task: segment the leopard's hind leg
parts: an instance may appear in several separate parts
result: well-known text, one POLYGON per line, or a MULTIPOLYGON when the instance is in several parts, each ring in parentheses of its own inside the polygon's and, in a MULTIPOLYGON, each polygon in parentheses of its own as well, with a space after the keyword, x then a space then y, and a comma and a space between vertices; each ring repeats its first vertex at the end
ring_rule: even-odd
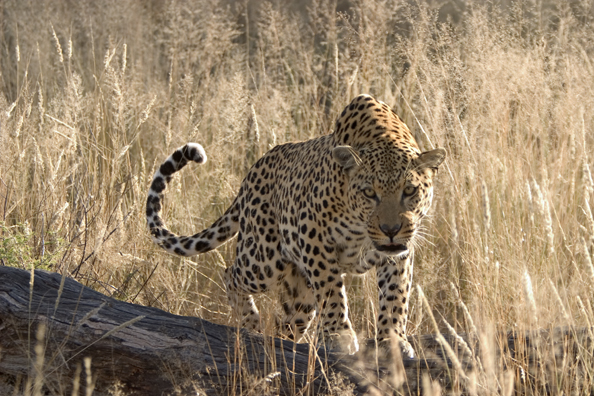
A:
POLYGON ((285 262, 285 275, 281 282, 281 300, 284 313, 284 325, 289 337, 297 342, 301 341, 309 328, 316 314, 316 301, 312 286, 306 275, 301 272, 295 264, 289 262, 285 262))
POLYGON ((258 332, 262 330, 260 314, 253 297, 252 292, 246 289, 245 279, 237 269, 238 267, 237 262, 233 265, 225 270, 225 284, 228 300, 231 307, 236 318, 239 322, 241 327, 258 332))

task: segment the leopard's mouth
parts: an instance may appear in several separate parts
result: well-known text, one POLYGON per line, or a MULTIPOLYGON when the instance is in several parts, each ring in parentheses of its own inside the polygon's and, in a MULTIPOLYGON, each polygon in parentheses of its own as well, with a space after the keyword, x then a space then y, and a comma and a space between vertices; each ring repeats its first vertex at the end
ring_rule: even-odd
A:
POLYGON ((385 254, 392 256, 398 256, 403 255, 408 253, 408 249, 406 245, 393 243, 383 244, 382 245, 375 243, 375 249, 385 254))

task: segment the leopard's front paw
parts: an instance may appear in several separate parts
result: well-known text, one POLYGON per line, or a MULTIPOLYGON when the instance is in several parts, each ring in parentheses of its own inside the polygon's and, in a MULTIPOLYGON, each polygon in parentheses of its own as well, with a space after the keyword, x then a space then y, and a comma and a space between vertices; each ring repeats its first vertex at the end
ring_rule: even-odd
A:
POLYGON ((400 352, 401 357, 404 358, 411 359, 415 358, 415 352, 411 344, 406 339, 402 339, 394 337, 395 338, 379 340, 378 345, 379 349, 384 353, 386 357, 392 357, 392 358, 400 352))
POLYGON ((337 350, 351 355, 359 351, 359 345, 356 333, 351 329, 345 329, 343 331, 325 335, 327 346, 331 349, 337 350))
POLYGON ((415 358, 415 352, 412 346, 408 341, 409 340, 400 340, 399 343, 400 350, 403 358, 407 358, 411 359, 415 358))

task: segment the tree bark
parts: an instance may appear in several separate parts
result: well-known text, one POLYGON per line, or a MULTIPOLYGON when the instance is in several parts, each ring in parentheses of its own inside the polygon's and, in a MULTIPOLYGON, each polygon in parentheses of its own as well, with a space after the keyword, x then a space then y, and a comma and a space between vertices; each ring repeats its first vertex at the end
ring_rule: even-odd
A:
MULTIPOLYGON (((109 394, 108 390, 118 388, 131 395, 160 395, 178 392, 182 394, 309 394, 314 395, 327 393, 342 394, 349 389, 357 396, 375 389, 384 392, 394 389, 413 394, 419 392, 424 373, 447 387, 456 386, 458 379, 473 371, 479 350, 466 335, 460 335, 470 349, 465 350, 457 336, 424 336, 410 338, 419 356, 415 359, 386 358, 387 354, 376 354, 372 343, 353 356, 257 334, 209 322, 198 318, 173 315, 158 309, 122 302, 106 296, 58 274, 39 270, 33 272, 0 266, 0 376, 18 387, 29 381, 31 389, 42 388, 53 394, 70 394, 73 388, 95 387, 95 395, 109 394), (443 345, 443 339, 457 351, 454 361, 443 345)), ((526 356, 533 356, 541 344, 556 345, 529 337, 511 334, 503 337, 505 353, 514 359, 519 351, 526 356)), ((576 330, 558 330, 563 337, 562 348, 554 349, 554 357, 562 359, 568 351, 567 334, 575 338, 576 330)), ((581 343, 588 334, 583 328, 579 331, 581 343)))

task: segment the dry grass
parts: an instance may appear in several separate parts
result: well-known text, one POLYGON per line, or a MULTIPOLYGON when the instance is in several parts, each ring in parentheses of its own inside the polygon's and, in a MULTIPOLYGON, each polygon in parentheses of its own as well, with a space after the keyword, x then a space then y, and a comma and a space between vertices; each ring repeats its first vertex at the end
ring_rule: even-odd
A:
MULTIPOLYGON (((129 301, 230 325, 230 317, 221 279, 222 270, 233 261, 233 242, 213 252, 190 259, 169 256, 152 243, 145 227, 144 204, 149 181, 156 165, 180 145, 193 140, 204 145, 210 161, 200 168, 185 169, 174 181, 166 200, 165 218, 172 229, 185 234, 206 227, 227 208, 249 166, 273 145, 328 134, 338 113, 354 94, 369 93, 389 104, 399 113, 426 149, 439 145, 447 148, 449 157, 439 176, 425 247, 416 253, 415 282, 425 299, 417 291, 411 299, 410 334, 434 333, 433 314, 440 331, 477 332, 484 338, 489 332, 593 325, 594 271, 592 260, 594 237, 593 199, 594 61, 593 12, 590 1, 542 1, 484 6, 451 2, 441 7, 413 1, 381 0, 353 2, 324 0, 297 2, 286 8, 281 1, 73 1, 0 0, 0 182, 1 258, 3 263, 28 268, 36 266, 67 274, 101 292, 129 301)), ((376 309, 374 274, 351 280, 350 294, 353 320, 361 336, 373 335, 376 309)), ((508 393, 500 359, 482 357, 482 371, 473 379, 478 393, 508 393)), ((554 385, 559 392, 593 392, 594 370, 586 364, 583 375, 568 367, 554 385)), ((543 393, 550 374, 543 371, 521 383, 534 394, 543 393)), ((275 296, 263 296, 260 302, 273 307, 275 296)), ((512 362, 516 375, 526 362, 512 362)))

